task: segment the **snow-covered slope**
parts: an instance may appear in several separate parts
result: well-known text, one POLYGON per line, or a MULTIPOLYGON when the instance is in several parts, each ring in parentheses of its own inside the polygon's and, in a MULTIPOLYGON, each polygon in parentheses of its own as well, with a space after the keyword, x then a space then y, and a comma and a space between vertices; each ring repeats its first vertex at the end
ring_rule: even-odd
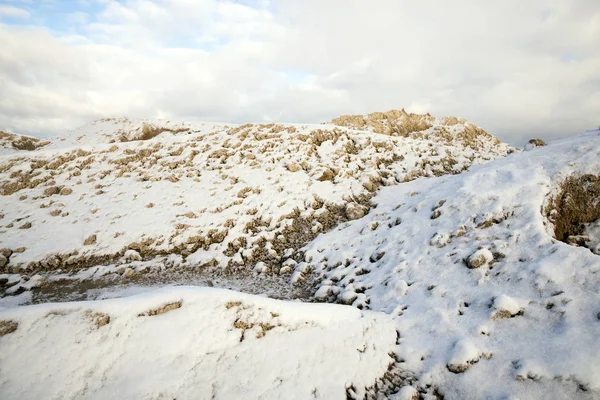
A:
POLYGON ((5 132, 0 130, 0 156, 33 151, 44 147, 50 144, 50 140, 42 140, 34 137, 5 132))
POLYGON ((585 247, 575 247, 553 239, 551 223, 544 216, 545 206, 567 176, 587 174, 600 175, 600 134, 597 130, 576 138, 559 141, 477 167, 459 175, 419 180, 383 189, 372 201, 378 205, 364 218, 344 224, 317 238, 306 249, 305 259, 297 269, 315 268, 323 278, 316 297, 385 312, 395 317, 401 337, 397 355, 404 361, 399 365, 419 374, 420 384, 433 384, 449 398, 600 398, 600 257, 585 247))
POLYGON ((163 290, 135 297, 97 302, 40 305, 0 312, 0 391, 2 399, 175 399, 345 399, 348 389, 361 396, 386 372, 393 361, 389 354, 395 346, 396 334, 393 322, 388 316, 341 306, 283 302, 229 291, 188 287, 163 290))
POLYGON ((368 200, 380 185, 392 185, 419 177, 459 173, 469 167, 506 154, 510 147, 470 123, 427 117, 429 124, 409 129, 424 129, 402 136, 381 134, 328 124, 316 125, 250 124, 235 126, 221 124, 154 122, 123 119, 98 121, 53 141, 44 150, 0 158, 0 206, 1 210, 0 245, 10 253, 8 268, 17 272, 26 267, 31 271, 79 268, 101 263, 115 262, 122 256, 135 259, 173 253, 181 254, 189 265, 252 269, 257 264, 277 269, 284 257, 319 233, 342 221, 361 217, 367 210, 368 200))
MULTIPOLYGON (((77 130, 39 150, 0 157, 0 258, 2 291, 17 297, 2 297, 0 317, 0 391, 11 397, 111 397, 118 389, 130 398, 148 397, 285 398, 414 398, 416 388, 423 398, 475 399, 484 398, 600 398, 600 256, 595 254, 600 221, 586 220, 567 243, 556 240, 556 198, 568 201, 563 185, 570 176, 600 176, 600 135, 598 131, 517 152, 467 121, 394 111, 363 116, 344 116, 324 125, 270 124, 234 125, 105 119, 77 130), (36 301, 28 290, 70 290, 68 279, 86 281, 77 290, 100 287, 97 280, 128 282, 148 270, 156 271, 154 285, 166 283, 171 270, 212 276, 221 270, 251 283, 274 278, 269 285, 317 284, 314 300, 342 303, 352 307, 281 302, 227 291, 172 288, 124 299, 10 308, 19 303, 36 301)), ((131 286, 112 295, 150 289, 131 286)))

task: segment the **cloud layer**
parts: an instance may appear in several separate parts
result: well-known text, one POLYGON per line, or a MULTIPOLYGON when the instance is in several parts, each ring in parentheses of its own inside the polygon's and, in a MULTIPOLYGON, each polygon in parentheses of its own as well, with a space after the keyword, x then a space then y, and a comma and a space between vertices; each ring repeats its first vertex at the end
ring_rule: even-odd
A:
POLYGON ((215 0, 81 0, 70 2, 13 0, 0 2, 0 43, 4 43, 0 58, 0 128, 24 133, 43 134, 59 132, 103 116, 153 117, 238 122, 271 120, 297 122, 321 122, 342 114, 401 108, 438 115, 464 116, 508 141, 519 144, 533 135, 548 138, 566 136, 600 124, 600 4, 597 0, 483 2, 474 0, 405 2, 393 0, 370 2, 355 0, 278 0, 219 1, 215 0))

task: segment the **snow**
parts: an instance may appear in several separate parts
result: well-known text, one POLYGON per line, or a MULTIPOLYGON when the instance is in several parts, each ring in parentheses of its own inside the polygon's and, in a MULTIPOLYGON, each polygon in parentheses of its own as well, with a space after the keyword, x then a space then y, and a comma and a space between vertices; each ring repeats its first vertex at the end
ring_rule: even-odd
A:
POLYGON ((0 157, 0 209, 0 247, 13 249, 26 246, 25 251, 11 255, 9 266, 13 270, 26 267, 48 269, 85 264, 94 259, 114 261, 128 250, 137 250, 143 258, 156 253, 198 254, 182 263, 192 266, 215 263, 224 268, 231 263, 278 262, 286 250, 330 227, 335 207, 347 205, 346 217, 353 219, 363 216, 367 209, 357 203, 368 199, 379 185, 395 185, 414 176, 458 173, 472 165, 483 163, 506 154, 510 147, 485 134, 475 142, 467 142, 458 135, 466 124, 445 127, 442 119, 434 120, 434 126, 414 137, 388 136, 331 125, 265 124, 238 125, 119 119, 103 119, 56 138, 42 149, 0 157), (295 211, 312 223, 310 236, 294 238, 293 220, 295 211), (162 127, 163 132, 150 140, 137 140, 145 126, 162 127), (265 242, 278 242, 267 252, 268 260, 261 260, 265 242), (440 128, 452 134, 441 142, 436 134, 440 128), (96 240, 83 246, 90 235, 96 235, 96 240))
POLYGON ((588 237, 587 243, 587 247, 591 249, 595 254, 600 255, 600 220, 591 223, 585 224, 585 228, 583 234, 588 237))
POLYGON ((445 127, 449 142, 435 136, 440 120, 430 129, 408 137, 386 136, 366 130, 330 125, 240 125, 106 119, 71 132, 39 150, 0 157, 2 183, 0 248, 12 251, 1 276, 7 297, 0 299, 0 321, 18 321, 18 330, 0 337, 0 391, 4 398, 243 398, 346 398, 346 389, 362 398, 393 367, 415 377, 379 397, 413 399, 416 390, 451 398, 600 398, 600 256, 600 221, 585 224, 588 249, 554 240, 552 224, 542 212, 565 178, 573 174, 600 174, 600 131, 507 154, 510 148, 485 135, 474 144, 457 138, 464 123, 445 127), (231 291, 176 286, 154 291, 154 287, 181 284, 170 275, 192 270, 200 284, 232 287, 272 296, 306 284, 309 277, 317 282, 312 300, 341 303, 346 306, 280 301, 231 291), (36 300, 38 286, 68 289, 74 281, 91 284, 84 296, 59 299, 97 298, 106 300, 21 306, 36 300), (166 129, 151 140, 137 140, 148 124, 166 129), (180 301, 182 307, 154 316, 138 316, 180 301), (226 273, 236 277, 237 283, 223 278, 226 273), (25 185, 12 194, 10 185, 25 185), (93 234, 98 240, 82 244, 93 234))
POLYGON ((105 399, 173 398, 218 399, 251 398, 278 399, 346 399, 346 387, 353 386, 359 395, 386 371, 392 360, 388 354, 395 348, 396 333, 393 321, 388 316, 341 306, 283 302, 224 290, 181 287, 162 290, 126 298, 91 302, 30 306, 0 312, 0 320, 18 321, 17 330, 0 338, 1 391, 3 399, 73 398, 105 399), (156 316, 139 316, 147 311, 174 302, 181 302, 181 307, 156 316), (96 324, 104 314, 110 317, 108 325, 96 324))
MULTIPOLYGON (((385 312, 395 317, 401 337, 398 355, 403 361, 400 366, 416 373, 420 384, 432 384, 449 398, 600 398, 600 321, 599 317, 600 258, 587 248, 572 246, 552 238, 552 224, 541 214, 546 202, 568 175, 600 172, 600 136, 597 132, 555 142, 475 167, 460 175, 421 179, 395 186, 382 188, 372 201, 378 205, 363 218, 345 224, 317 238, 303 249, 321 279, 318 296, 346 304, 355 294, 353 306, 385 312), (485 265, 470 270, 467 265, 472 255, 484 257, 485 265), (452 363, 468 366, 463 373, 450 372, 452 363)), ((589 224, 586 231, 594 238, 596 224, 589 224)))
POLYGON ((509 312, 513 316, 520 312, 522 309, 518 301, 506 295, 503 294, 494 299, 494 309, 500 311, 504 310, 509 312))

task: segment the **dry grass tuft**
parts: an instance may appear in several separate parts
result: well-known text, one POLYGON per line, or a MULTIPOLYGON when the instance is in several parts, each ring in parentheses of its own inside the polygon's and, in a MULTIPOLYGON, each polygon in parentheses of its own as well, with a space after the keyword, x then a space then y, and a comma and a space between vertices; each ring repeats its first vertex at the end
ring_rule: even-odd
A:
POLYGON ((239 301, 232 301, 225 304, 226 309, 229 309, 235 307, 239 307, 242 303, 239 301))
POLYGON ((554 234, 557 239, 566 243, 571 243, 570 237, 581 235, 583 232, 585 223, 590 223, 600 219, 600 175, 595 175, 587 174, 580 176, 569 176, 560 186, 560 191, 558 195, 551 199, 549 206, 546 209, 546 215, 550 221, 554 224, 554 234))
POLYGON ((110 323, 110 316, 107 314, 99 312, 94 312, 90 310, 86 310, 85 312, 85 316, 97 327, 95 328, 99 328, 110 323))
POLYGON ((0 320, 0 337, 4 336, 13 332, 17 330, 19 324, 15 321, 9 320, 0 320))
POLYGON ((138 317, 147 316, 155 316, 160 315, 179 308, 183 305, 181 301, 176 301, 178 302, 174 302, 168 303, 158 308, 152 309, 144 313, 142 313, 138 314, 138 317))
POLYGON ((373 132, 387 135, 407 137, 413 133, 424 131, 432 127, 433 117, 428 114, 420 114, 408 113, 403 109, 401 110, 392 110, 385 112, 374 112, 365 117, 361 115, 344 115, 332 120, 332 124, 357 129, 363 129, 366 127, 372 128, 373 132))
POLYGON ((187 132, 191 129, 187 128, 179 128, 175 129, 157 126, 147 123, 143 123, 141 133, 137 135, 132 138, 127 136, 125 132, 121 131, 121 135, 118 139, 122 142, 136 141, 140 140, 143 141, 152 139, 157 136, 164 132, 179 133, 183 132, 187 132))
POLYGON ((528 143, 537 146, 545 146, 546 144, 544 140, 540 138, 533 138, 528 141, 528 143))
POLYGON ((43 141, 37 138, 8 133, 0 130, 0 140, 5 140, 9 141, 12 147, 17 150, 32 151, 40 148, 50 144, 50 141, 43 141))

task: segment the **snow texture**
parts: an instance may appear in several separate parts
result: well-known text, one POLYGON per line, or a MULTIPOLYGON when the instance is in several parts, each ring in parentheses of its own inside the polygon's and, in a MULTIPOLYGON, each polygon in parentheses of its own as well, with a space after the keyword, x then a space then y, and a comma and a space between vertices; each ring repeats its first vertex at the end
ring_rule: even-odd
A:
MULTIPOLYGON (((572 246, 554 239, 552 226, 543 214, 544 207, 566 177, 572 174, 600 174, 600 136, 597 131, 509 156, 471 169, 459 175, 419 180, 381 189, 373 201, 378 205, 364 218, 343 224, 330 232, 319 236, 306 247, 305 261, 318 271, 322 278, 317 296, 324 299, 385 312, 395 317, 401 337, 399 351, 402 367, 417 373, 421 384, 434 384, 447 398, 600 398, 600 296, 600 257, 586 248, 572 246), (468 268, 474 253, 484 261, 477 268, 468 268)), ((595 236, 595 223, 587 227, 590 238, 595 236)))
POLYGON ((156 398, 173 399, 259 399, 346 399, 346 387, 353 386, 359 396, 387 370, 392 360, 388 354, 395 348, 396 330, 390 316, 336 305, 324 305, 284 302, 224 290, 178 287, 121 299, 86 302, 29 306, 0 312, 0 320, 18 322, 17 330, 0 337, 0 391, 3 399, 44 399, 48 398, 127 399, 156 398), (147 316, 148 311, 181 302, 181 308, 170 307, 162 314, 147 316))

